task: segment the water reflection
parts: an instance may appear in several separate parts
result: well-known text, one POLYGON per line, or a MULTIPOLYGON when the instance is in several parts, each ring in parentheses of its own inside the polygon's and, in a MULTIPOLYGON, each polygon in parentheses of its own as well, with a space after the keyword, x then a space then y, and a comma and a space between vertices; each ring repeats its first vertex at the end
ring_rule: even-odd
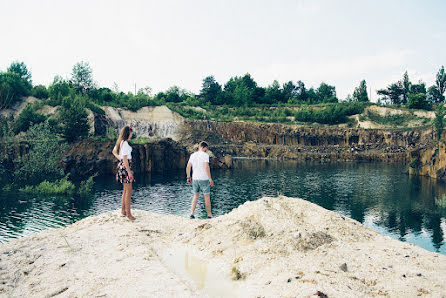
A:
MULTIPOLYGON (((276 196, 280 194, 293 197, 300 197, 355 219, 380 232, 398 239, 416 244, 430 250, 446 254, 444 243, 444 234, 446 230, 446 184, 432 179, 421 177, 411 177, 403 173, 404 167, 396 165, 361 163, 334 163, 326 164, 291 161, 249 160, 237 160, 235 169, 230 170, 212 171, 216 185, 212 190, 213 214, 218 215, 224 214, 248 200, 255 200, 263 196, 276 196)), ((8 239, 30 234, 42 229, 69 224, 87 216, 120 208, 121 186, 113 182, 113 177, 99 177, 96 182, 94 195, 87 197, 54 198, 30 196, 14 193, 1 193, 0 198, 0 241, 4 242, 8 239)), ((154 212, 174 214, 187 217, 189 213, 191 194, 191 187, 186 184, 183 171, 168 171, 161 174, 139 177, 135 185, 133 207, 154 212)), ((207 216, 202 198, 197 207, 196 215, 203 217, 207 216)))

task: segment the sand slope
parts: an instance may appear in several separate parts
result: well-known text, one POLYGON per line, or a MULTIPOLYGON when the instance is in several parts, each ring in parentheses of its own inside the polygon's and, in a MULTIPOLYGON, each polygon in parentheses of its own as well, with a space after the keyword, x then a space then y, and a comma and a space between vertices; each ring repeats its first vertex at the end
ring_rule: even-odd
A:
POLYGON ((272 297, 284 296, 305 297, 323 293, 331 297, 381 296, 402 297, 425 296, 446 297, 446 256, 429 252, 421 248, 383 236, 350 219, 300 199, 281 197, 277 198, 264 198, 254 202, 248 202, 226 215, 209 220, 194 220, 136 210, 137 221, 132 223, 119 216, 119 210, 87 218, 65 228, 47 230, 38 234, 9 242, 0 246, 0 296, 11 297, 80 297, 85 296, 108 297, 251 297, 259 296, 272 297), (231 275, 238 276, 240 280, 232 280, 231 275))

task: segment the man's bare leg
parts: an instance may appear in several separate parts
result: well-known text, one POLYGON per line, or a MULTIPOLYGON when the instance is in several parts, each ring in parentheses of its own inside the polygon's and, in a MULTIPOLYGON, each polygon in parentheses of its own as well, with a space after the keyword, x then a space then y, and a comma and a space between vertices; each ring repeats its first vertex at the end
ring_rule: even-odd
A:
POLYGON ((195 193, 193 197, 193 199, 191 205, 191 215, 195 216, 194 215, 194 214, 196 207, 199 196, 199 193, 195 193))
POLYGON ((206 212, 207 210, 207 215, 208 217, 212 217, 211 209, 210 194, 205 194, 204 196, 205 202, 206 212))

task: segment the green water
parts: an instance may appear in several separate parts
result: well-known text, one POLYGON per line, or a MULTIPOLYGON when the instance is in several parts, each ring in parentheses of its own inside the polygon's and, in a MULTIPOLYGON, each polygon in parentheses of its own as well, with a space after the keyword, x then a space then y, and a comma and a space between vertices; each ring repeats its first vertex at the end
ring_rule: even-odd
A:
MULTIPOLYGON (((213 177, 216 184, 211 193, 214 216, 224 214, 248 200, 256 200, 263 196, 275 196, 281 194, 292 197, 299 197, 348 216, 383 234, 418 245, 428 250, 446 254, 444 235, 446 231, 446 184, 432 179, 420 177, 411 177, 404 173, 404 166, 380 163, 330 163, 326 164, 289 161, 250 160, 236 160, 235 164, 236 168, 231 170, 213 170, 213 177)), ((87 198, 73 197, 48 197, 19 194, 15 192, 1 193, 0 198, 0 241, 3 242, 34 233, 47 228, 67 225, 85 217, 120 208, 121 186, 114 181, 112 176, 97 177, 94 193, 87 198)), ((137 178, 131 207, 145 210, 188 217, 191 197, 191 186, 186 184, 184 170, 137 178)), ((203 200, 200 199, 196 214, 200 217, 206 216, 203 200)))

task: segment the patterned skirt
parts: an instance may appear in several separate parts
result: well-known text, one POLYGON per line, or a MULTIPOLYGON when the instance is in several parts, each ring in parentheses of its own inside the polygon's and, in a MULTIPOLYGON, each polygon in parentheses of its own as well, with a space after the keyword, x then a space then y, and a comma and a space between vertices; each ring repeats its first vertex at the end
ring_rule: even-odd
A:
MULTIPOLYGON (((131 179, 130 181, 128 173, 126 169, 123 161, 120 161, 117 167, 116 180, 117 182, 124 183, 131 183, 135 181, 134 177, 132 181, 131 179)), ((131 159, 128 160, 130 170, 133 171, 133 163, 131 159)))

